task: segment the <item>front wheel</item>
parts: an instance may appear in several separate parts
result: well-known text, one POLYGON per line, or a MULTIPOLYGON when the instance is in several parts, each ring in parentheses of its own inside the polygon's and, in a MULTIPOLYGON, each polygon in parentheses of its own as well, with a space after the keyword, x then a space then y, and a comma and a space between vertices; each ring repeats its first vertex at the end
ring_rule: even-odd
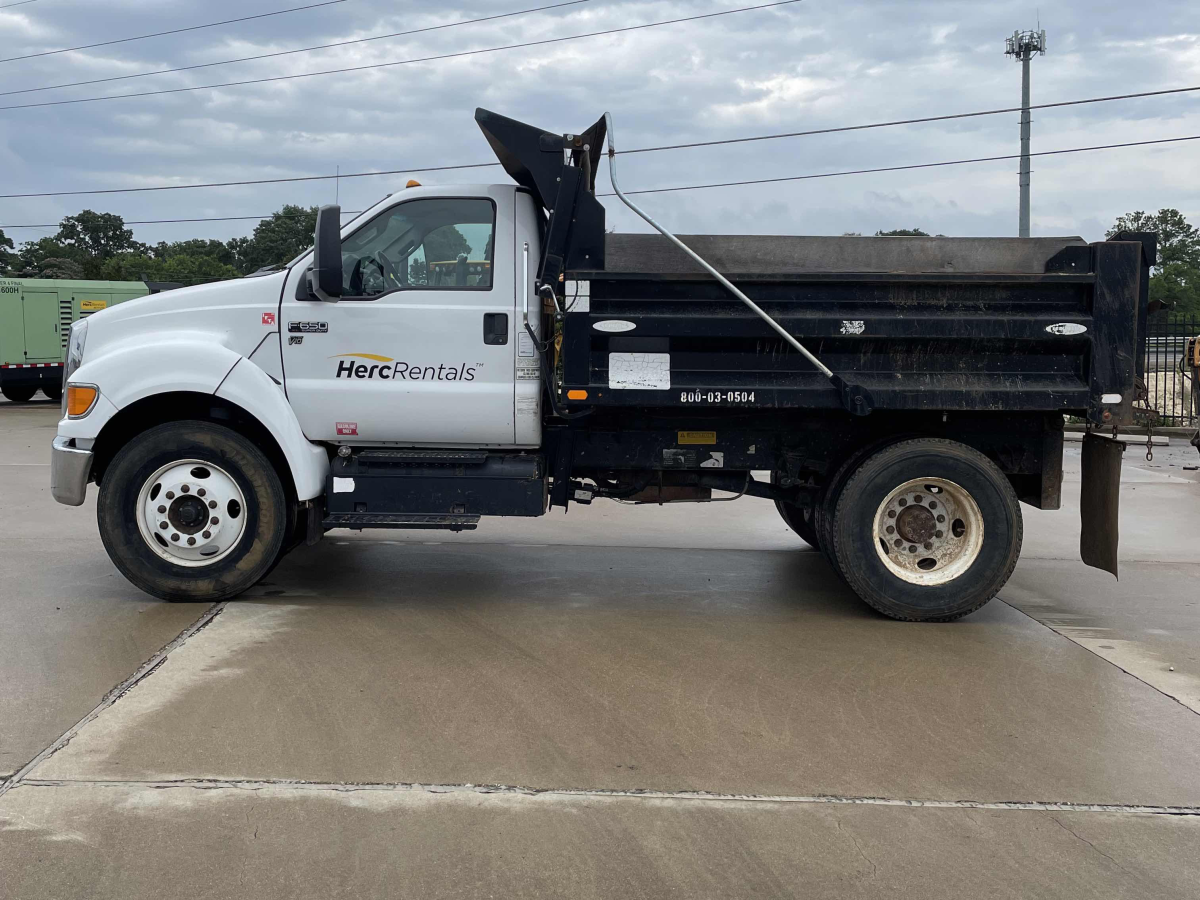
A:
POLYGON ((850 586, 871 606, 890 617, 912 621, 950 621, 978 609, 995 596, 1011 576, 1020 553, 1023 526, 1018 500, 1007 478, 989 458, 964 444, 942 439, 917 439, 894 444, 868 458, 848 479, 837 501, 833 527, 838 565, 850 586))
POLYGON ((201 421, 182 421, 155 427, 134 438, 118 453, 104 473, 96 512, 104 546, 115 565, 135 586, 152 595, 170 601, 220 601, 240 594, 263 577, 280 555, 288 529, 287 500, 279 475, 264 454, 245 437, 223 426, 201 421))
POLYGON ((50 400, 54 402, 61 402, 63 391, 61 384, 43 384, 41 387, 42 393, 50 400))

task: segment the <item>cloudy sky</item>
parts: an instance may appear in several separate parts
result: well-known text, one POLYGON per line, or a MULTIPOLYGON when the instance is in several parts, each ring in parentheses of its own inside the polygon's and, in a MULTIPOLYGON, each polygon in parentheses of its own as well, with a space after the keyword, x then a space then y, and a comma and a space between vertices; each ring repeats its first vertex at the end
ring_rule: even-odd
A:
MULTIPOLYGON (((1003 55, 1005 35, 1040 24, 1048 31, 1049 54, 1034 61, 1034 103, 1200 84, 1200 15, 1195 0, 1016 2, 999 0, 805 0, 783 6, 611 35, 349 73, 161 95, 0 111, 0 194, 76 190, 344 173, 487 161, 492 157, 471 116, 478 105, 557 131, 583 130, 606 109, 613 112, 621 148, 811 129, 1019 104, 1020 66, 1003 55)), ((277 16, 96 48, 16 60, 10 58, 300 6, 315 0, 31 0, 0 11, 0 106, 127 94, 384 63, 559 37, 749 6, 757 0, 597 0, 491 21, 259 60, 52 90, 12 93, 52 85, 147 73, 352 40, 539 7, 555 0, 348 0, 277 16)), ((837 234, 914 227, 950 235, 1015 235, 1017 220, 1017 163, 1004 162, 646 196, 645 207, 680 232, 837 234)), ((1019 145, 1016 113, 982 118, 624 157, 621 186, 632 189, 808 174, 1016 153, 1019 145)), ((1033 233, 1078 234, 1095 241, 1123 211, 1175 206, 1200 225, 1200 141, 1034 159, 1033 233)), ((298 184, 0 201, 0 225, 18 242, 54 232, 9 225, 54 223, 84 207, 121 214, 128 220, 264 215, 287 203, 318 204, 340 199, 344 209, 360 209, 405 184, 406 174, 298 184)), ((1034 112, 1035 151, 1200 134, 1200 93, 1034 112)), ((245 235, 253 221, 134 226, 142 241, 245 235)), ((497 168, 419 177, 426 182, 502 180, 497 168)), ((622 230, 645 230, 632 215, 608 199, 609 220, 622 230)))

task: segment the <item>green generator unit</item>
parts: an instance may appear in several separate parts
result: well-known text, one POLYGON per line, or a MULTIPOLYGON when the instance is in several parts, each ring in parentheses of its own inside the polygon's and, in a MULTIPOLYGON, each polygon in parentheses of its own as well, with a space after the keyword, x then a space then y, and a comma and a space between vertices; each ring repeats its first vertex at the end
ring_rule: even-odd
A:
POLYGON ((39 389, 50 399, 56 401, 61 398, 63 367, 70 326, 74 322, 115 304, 177 286, 158 283, 0 278, 0 393, 9 400, 18 402, 29 401, 39 389))

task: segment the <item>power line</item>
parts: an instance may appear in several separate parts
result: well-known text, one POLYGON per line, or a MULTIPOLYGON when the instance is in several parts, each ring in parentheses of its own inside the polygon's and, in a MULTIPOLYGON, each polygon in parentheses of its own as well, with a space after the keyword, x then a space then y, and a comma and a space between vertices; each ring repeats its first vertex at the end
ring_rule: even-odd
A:
POLYGON ((22 5, 25 5, 29 3, 38 2, 38 0, 19 0, 19 2, 11 3, 1 6, 0 5, 0 10, 6 9, 22 5))
MULTIPOLYGON (((207 183, 150 186, 146 187, 44 192, 0 195, 0 199, 20 199, 183 190, 302 182, 462 170, 498 166, 498 161, 365 172, 207 183)), ((696 148, 816 135, 849 132, 902 125, 926 123, 993 115, 1020 111, 1020 107, 1005 108, 819 129, 669 145, 651 146, 620 151, 620 155, 696 148)), ((1200 91, 1200 85, 1040 104, 1031 108, 1038 109, 1068 107, 1096 103, 1200 91)))
POLYGON ((588 2, 592 0, 568 0, 560 3, 455 22, 352 40, 343 41, 234 59, 205 63, 147 72, 9 91, 0 91, 0 96, 6 96, 105 83, 157 75, 181 72, 251 61, 255 61, 283 56, 406 36, 556 9, 588 2))
MULTIPOLYGON (((876 128, 925 123, 989 116, 1023 111, 1023 107, 1017 106, 954 114, 947 114, 858 125, 771 134, 739 138, 695 142, 619 151, 626 154, 671 150, 701 148, 712 146, 856 131, 876 128)), ((1177 94, 1200 91, 1200 86, 1174 88, 1031 105, 1030 110, 1061 108, 1088 104, 1177 94)))
MULTIPOLYGON (((147 225, 210 222, 263 220, 276 218, 285 219, 303 218, 303 216, 275 213, 270 214, 253 216, 233 216, 186 218, 155 220, 122 220, 124 225, 147 225)), ((61 228, 61 223, 37 225, 0 225, 0 229, 12 229, 25 228, 32 229, 61 228)), ((342 215, 359 215, 363 211, 342 211, 342 215)))
POLYGON ((148 34, 41 52, 15 57, 0 59, 0 63, 36 58, 105 46, 194 31, 214 27, 270 17, 342 3, 347 0, 323 0, 319 2, 291 8, 200 25, 191 26, 148 34))
MULTIPOLYGON (((772 178, 634 190, 626 190, 625 194, 649 194, 726 187, 767 184, 853 175, 891 172, 1020 159, 1022 154, 1012 154, 935 162, 843 171, 772 178)), ((1200 134, 1188 136, 1102 145, 1035 152, 1031 156, 1053 156, 1094 151, 1174 143, 1200 140, 1200 134)), ((613 192, 596 196, 616 196, 613 192)))
MULTIPOLYGON (((278 82, 328 75, 341 74, 464 57, 552 44, 713 18, 793 4, 802 0, 777 0, 768 3, 734 9, 572 35, 404 60, 304 73, 268 77, 230 82, 133 93, 122 95, 110 95, 4 106, 0 106, 0 111, 45 107, 176 94, 204 90, 278 82)), ((328 2, 344 2, 344 0, 328 0, 328 2)))
MULTIPOLYGON (((724 182, 641 189, 626 191, 627 194, 644 194, 676 192, 738 186, 746 186, 859 175, 935 168, 1019 159, 1020 153, 934 162, 851 170, 724 182)), ((1200 140, 1200 134, 1186 136, 1035 152, 1032 156, 1054 156, 1105 150, 1188 142, 1200 140)), ((173 222, 225 221, 253 217, 218 217, 212 218, 182 219, 140 223, 131 221, 125 224, 158 224, 173 222)), ((0 228, 55 227, 51 226, 3 225, 0 228)), ((602 197, 616 196, 612 193, 597 194, 602 197)))

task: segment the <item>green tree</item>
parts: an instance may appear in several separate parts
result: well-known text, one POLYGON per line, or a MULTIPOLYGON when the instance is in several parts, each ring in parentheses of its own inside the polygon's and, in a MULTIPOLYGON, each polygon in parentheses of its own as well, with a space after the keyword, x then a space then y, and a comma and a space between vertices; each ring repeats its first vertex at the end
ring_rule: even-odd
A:
POLYGON ((470 243, 457 227, 450 224, 436 229, 426 235, 423 241, 426 259, 430 262, 444 262, 457 260, 459 256, 465 254, 469 256, 471 249, 470 243))
POLYGON ((33 277, 48 279, 58 279, 77 280, 85 278, 84 266, 75 259, 67 258, 49 257, 40 261, 36 273, 33 277))
POLYGON ((161 255, 125 254, 107 260, 101 271, 101 277, 107 280, 128 281, 144 280, 181 283, 187 285, 236 278, 242 275, 236 268, 213 256, 182 252, 175 252, 161 255))
POLYGON ((35 241, 28 241, 21 245, 17 255, 17 262, 14 267, 15 272, 19 277, 30 278, 76 278, 83 277, 84 269, 84 254, 77 247, 69 247, 61 243, 54 237, 44 237, 35 241), (73 265, 65 268, 61 263, 68 259, 73 265), (77 274, 62 274, 68 271, 77 274))
POLYGON ((897 230, 882 231, 884 230, 877 231, 875 236, 929 236, 929 234, 919 229, 895 229, 897 230))
POLYGON ((1178 314, 1200 314, 1200 230, 1190 224, 1178 210, 1166 208, 1153 215, 1138 211, 1121 216, 1105 236, 1111 238, 1122 232, 1155 232, 1158 236, 1158 264, 1151 272, 1150 299, 1163 301, 1178 314))
POLYGON ((249 238, 234 238, 226 245, 233 265, 244 274, 249 274, 263 267, 284 265, 313 244, 318 207, 307 208, 293 205, 285 205, 281 210, 258 224, 249 238))
POLYGON ((2 229, 0 229, 0 275, 7 275, 11 274, 19 262, 19 258, 15 253, 11 252, 15 249, 12 239, 7 237, 2 229))
POLYGON ((139 250, 140 246, 133 238, 133 232, 125 227, 123 219, 120 215, 84 210, 77 215, 64 218, 54 240, 61 245, 75 251, 71 256, 82 263, 86 277, 98 278, 105 261, 119 254, 139 250))

